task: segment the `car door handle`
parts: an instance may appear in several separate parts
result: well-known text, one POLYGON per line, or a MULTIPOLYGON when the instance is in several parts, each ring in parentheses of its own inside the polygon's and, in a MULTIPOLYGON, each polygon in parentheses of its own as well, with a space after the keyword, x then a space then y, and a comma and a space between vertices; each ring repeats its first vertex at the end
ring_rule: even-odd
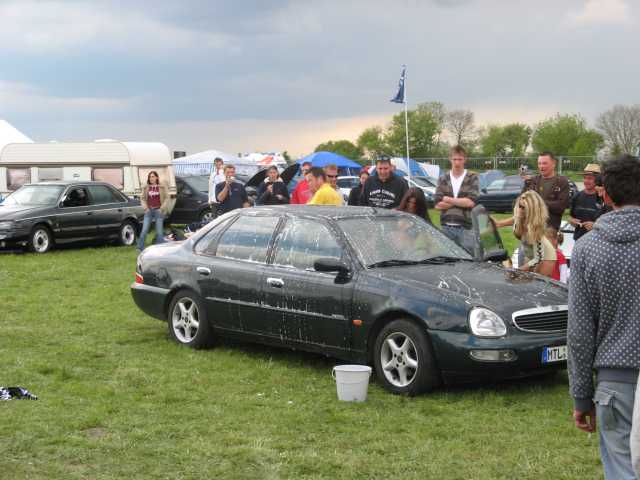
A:
POLYGON ((268 285, 277 288, 281 288, 284 286, 284 282, 282 279, 278 278, 269 277, 266 281, 268 285))
POLYGON ((200 274, 204 276, 207 276, 211 274, 211 269, 206 267, 205 267, 200 266, 196 268, 196 271, 200 274))

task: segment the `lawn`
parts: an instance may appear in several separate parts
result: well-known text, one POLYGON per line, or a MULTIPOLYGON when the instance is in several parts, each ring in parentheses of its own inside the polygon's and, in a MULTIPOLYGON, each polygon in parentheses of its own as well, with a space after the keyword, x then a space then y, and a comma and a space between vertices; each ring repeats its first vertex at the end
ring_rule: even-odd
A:
POLYGON ((391 395, 373 383, 366 404, 338 403, 330 370, 336 361, 315 355, 228 342, 208 351, 193 351, 171 343, 164 323, 145 316, 134 306, 129 293, 136 256, 134 248, 94 247, 54 251, 45 255, 0 255, 0 283, 2 290, 0 385, 21 385, 39 396, 39 401, 0 402, 0 471, 9 478, 50 479, 107 479, 114 478, 335 479, 453 479, 602 478, 595 435, 591 438, 573 428, 566 375, 505 383, 449 387, 414 399, 391 395))

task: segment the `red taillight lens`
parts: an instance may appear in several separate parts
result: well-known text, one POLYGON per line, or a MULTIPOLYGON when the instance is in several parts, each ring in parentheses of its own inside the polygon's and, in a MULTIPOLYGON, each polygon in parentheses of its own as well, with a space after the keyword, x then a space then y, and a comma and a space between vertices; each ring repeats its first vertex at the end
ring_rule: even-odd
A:
POLYGON ((135 283, 139 284, 143 284, 144 283, 143 276, 141 274, 137 273, 135 275, 135 283))

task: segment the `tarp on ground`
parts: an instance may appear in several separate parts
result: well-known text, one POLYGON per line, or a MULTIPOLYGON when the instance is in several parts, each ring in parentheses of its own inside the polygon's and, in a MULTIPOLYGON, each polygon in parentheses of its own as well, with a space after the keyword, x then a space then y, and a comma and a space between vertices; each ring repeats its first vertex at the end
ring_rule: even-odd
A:
POLYGON ((311 162, 314 167, 325 167, 326 165, 333 164, 340 168, 350 168, 359 169, 363 167, 360 164, 341 155, 331 152, 322 151, 320 152, 316 152, 297 161, 297 164, 301 165, 305 162, 311 162))

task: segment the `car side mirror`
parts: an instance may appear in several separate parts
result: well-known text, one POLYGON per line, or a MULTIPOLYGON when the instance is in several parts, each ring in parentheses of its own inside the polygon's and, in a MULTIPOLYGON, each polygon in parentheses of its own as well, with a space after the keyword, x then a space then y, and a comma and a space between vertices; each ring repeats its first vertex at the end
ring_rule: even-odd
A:
POLYGON ((482 187, 481 192, 486 194, 487 192, 487 188, 485 188, 487 187, 483 188, 482 187))
POLYGON ((486 253, 483 257, 483 261, 488 262, 496 263, 500 263, 504 261, 509 259, 508 253, 503 249, 496 250, 486 253))
POLYGON ((314 270, 320 272, 336 272, 339 277, 348 277, 351 270, 347 263, 341 260, 337 260, 333 258, 320 258, 314 261, 314 270))

